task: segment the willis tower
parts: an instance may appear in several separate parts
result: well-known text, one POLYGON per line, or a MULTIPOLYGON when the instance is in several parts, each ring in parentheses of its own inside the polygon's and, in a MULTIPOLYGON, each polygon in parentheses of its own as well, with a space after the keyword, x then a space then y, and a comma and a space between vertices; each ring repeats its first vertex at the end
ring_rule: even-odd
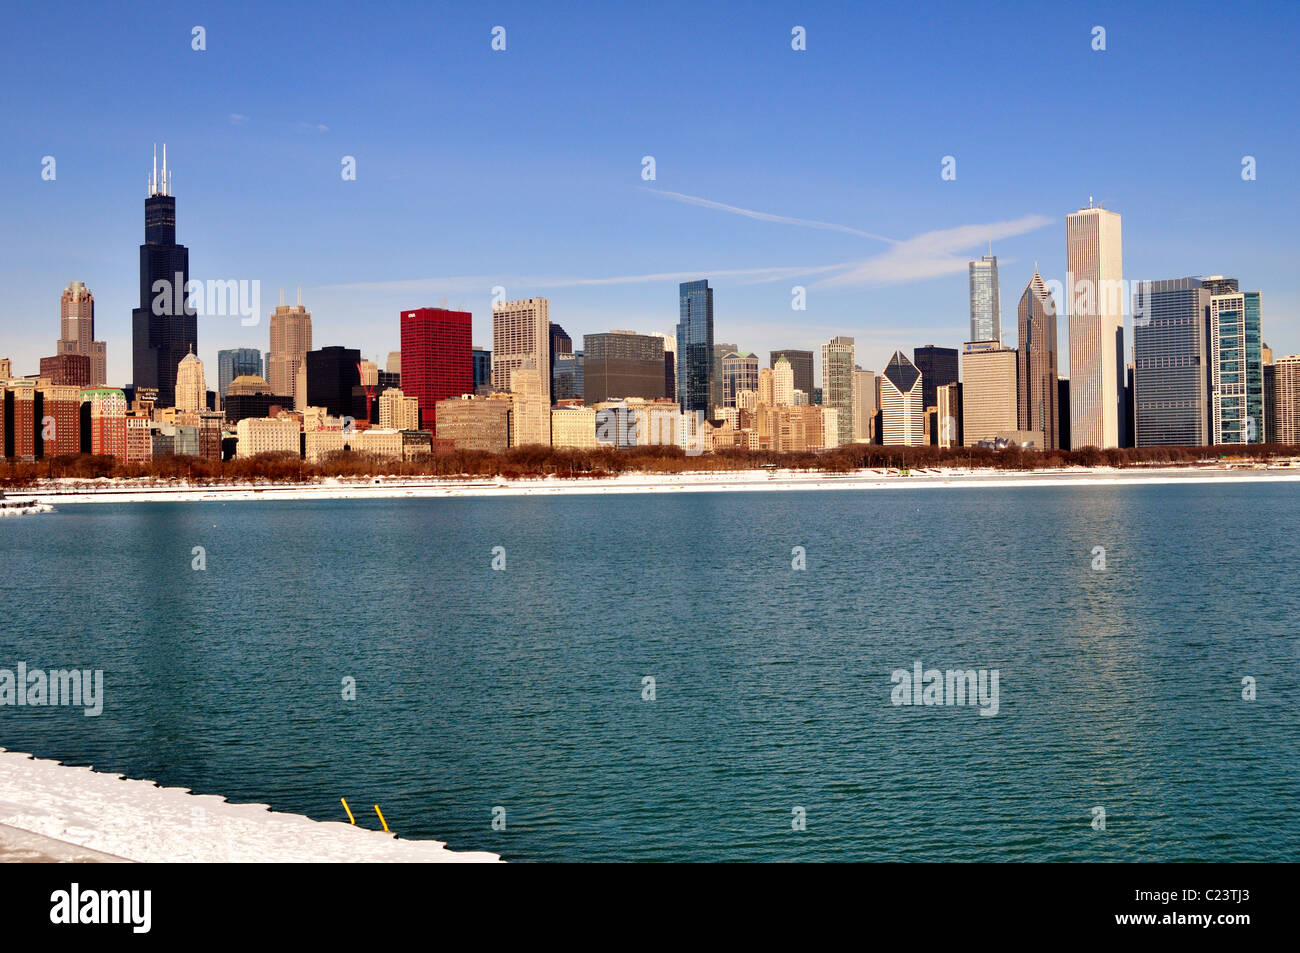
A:
POLYGON ((133 382, 138 395, 141 388, 156 388, 158 408, 174 407, 178 365, 192 351, 197 352, 197 315, 188 305, 186 289, 189 280, 188 249, 176 243, 175 199, 172 193, 164 143, 162 175, 158 174, 156 149, 145 206, 145 243, 140 246, 140 304, 133 312, 133 382))

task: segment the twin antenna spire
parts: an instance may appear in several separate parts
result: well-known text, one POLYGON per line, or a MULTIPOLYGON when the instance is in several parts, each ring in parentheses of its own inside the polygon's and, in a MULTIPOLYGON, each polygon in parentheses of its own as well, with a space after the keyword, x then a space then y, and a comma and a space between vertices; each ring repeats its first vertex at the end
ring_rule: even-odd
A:
POLYGON ((159 174, 157 156, 157 144, 154 143, 153 171, 148 183, 148 196, 171 196, 172 179, 167 167, 166 144, 163 145, 163 159, 161 180, 159 174))

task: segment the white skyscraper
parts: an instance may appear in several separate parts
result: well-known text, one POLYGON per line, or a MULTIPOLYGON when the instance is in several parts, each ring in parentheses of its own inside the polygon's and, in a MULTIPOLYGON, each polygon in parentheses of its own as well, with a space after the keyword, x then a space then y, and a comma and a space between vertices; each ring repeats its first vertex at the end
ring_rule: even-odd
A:
POLYGON ((1121 215, 1092 205, 1067 216, 1067 284, 1070 384, 1070 441, 1072 450, 1091 445, 1102 449, 1120 447, 1124 415, 1122 411, 1125 370, 1123 343, 1123 298, 1121 232, 1121 215))

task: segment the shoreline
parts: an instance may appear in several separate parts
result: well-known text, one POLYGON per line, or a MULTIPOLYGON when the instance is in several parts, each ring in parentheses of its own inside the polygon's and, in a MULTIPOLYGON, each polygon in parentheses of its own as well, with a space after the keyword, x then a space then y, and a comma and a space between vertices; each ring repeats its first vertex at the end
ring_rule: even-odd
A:
POLYGON ((494 853, 448 850, 444 841, 403 839, 394 834, 337 821, 317 821, 302 815, 279 812, 262 803, 232 803, 217 795, 198 795, 185 788, 161 786, 152 781, 133 779, 0 748, 0 861, 207 862, 500 862, 494 853))
POLYGON ((1300 482, 1300 467, 1227 467, 1193 466, 1057 468, 1027 471, 969 470, 962 468, 922 468, 904 476, 895 470, 869 469, 840 474, 817 471, 774 470, 701 471, 663 474, 639 472, 599 478, 564 477, 475 479, 420 477, 368 477, 355 480, 332 478, 309 484, 281 484, 143 485, 129 481, 107 480, 89 489, 84 481, 65 480, 14 493, 52 504, 240 501, 551 496, 688 492, 760 492, 765 491, 1039 487, 1252 482, 1300 482))

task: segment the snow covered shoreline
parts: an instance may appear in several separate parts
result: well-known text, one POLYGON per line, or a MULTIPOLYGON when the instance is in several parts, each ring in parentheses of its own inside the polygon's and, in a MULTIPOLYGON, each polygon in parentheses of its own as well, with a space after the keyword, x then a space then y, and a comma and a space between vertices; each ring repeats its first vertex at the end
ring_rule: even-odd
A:
POLYGON ((488 852, 450 852, 442 841, 398 839, 395 835, 338 822, 316 821, 301 815, 273 812, 264 804, 233 804, 216 795, 196 795, 183 788, 165 788, 150 781, 126 779, 84 767, 75 767, 0 748, 0 858, 13 853, 20 860, 122 860, 144 862, 498 862, 499 856, 488 852))
POLYGON ((888 470, 863 470, 845 474, 784 470, 711 471, 667 474, 633 473, 604 478, 480 479, 442 479, 427 477, 380 477, 354 481, 330 479, 310 484, 143 485, 126 481, 56 481, 25 492, 35 499, 52 504, 232 501, 547 496, 689 492, 720 492, 950 488, 996 488, 1046 486, 1086 486, 1181 483, 1300 482, 1300 467, 1271 469, 1171 466, 1142 468, 1079 467, 1032 471, 967 470, 963 468, 935 468, 913 471, 909 476, 888 470))

